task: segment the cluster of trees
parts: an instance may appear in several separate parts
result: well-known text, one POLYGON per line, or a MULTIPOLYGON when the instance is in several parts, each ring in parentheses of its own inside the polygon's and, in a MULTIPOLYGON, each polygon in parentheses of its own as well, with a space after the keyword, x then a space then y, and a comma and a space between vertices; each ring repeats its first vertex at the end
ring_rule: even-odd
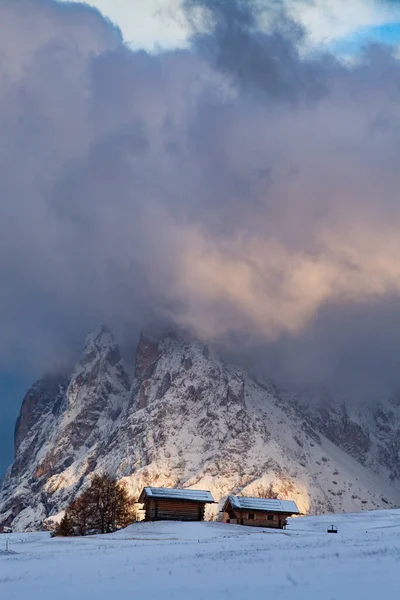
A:
POLYGON ((64 517, 56 528, 55 535, 60 536, 82 536, 94 533, 109 533, 125 527, 132 523, 135 519, 134 504, 124 484, 119 482, 113 477, 107 474, 95 475, 89 488, 67 507, 64 517))

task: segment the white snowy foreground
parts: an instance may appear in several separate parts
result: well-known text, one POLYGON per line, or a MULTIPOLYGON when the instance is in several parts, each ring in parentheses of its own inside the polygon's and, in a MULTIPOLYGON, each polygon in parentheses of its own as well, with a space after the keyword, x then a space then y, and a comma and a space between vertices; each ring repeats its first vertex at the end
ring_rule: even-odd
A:
POLYGON ((287 531, 255 529, 221 523, 139 523, 115 534, 75 539, 53 539, 44 533, 0 535, 0 600, 81 600, 144 599, 209 600, 297 599, 320 600, 396 599, 400 597, 400 509, 367 513, 291 519, 287 531), (337 535, 327 534, 326 529, 332 522, 340 529, 337 535), (1 554, 7 538, 15 554, 1 554))

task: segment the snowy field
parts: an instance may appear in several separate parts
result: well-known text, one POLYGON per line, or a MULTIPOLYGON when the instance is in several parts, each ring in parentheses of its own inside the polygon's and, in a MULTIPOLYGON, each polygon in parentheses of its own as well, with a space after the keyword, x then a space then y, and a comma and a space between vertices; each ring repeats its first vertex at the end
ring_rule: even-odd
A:
POLYGON ((286 531, 260 530, 233 525, 212 523, 139 523, 115 534, 77 539, 51 539, 47 533, 0 535, 0 600, 92 600, 130 599, 223 600, 267 599, 350 600, 384 598, 388 600, 400 598, 400 510, 356 514, 292 519, 286 531), (326 529, 332 522, 340 529, 337 535, 326 534, 326 529), (7 538, 15 554, 2 554, 7 538))

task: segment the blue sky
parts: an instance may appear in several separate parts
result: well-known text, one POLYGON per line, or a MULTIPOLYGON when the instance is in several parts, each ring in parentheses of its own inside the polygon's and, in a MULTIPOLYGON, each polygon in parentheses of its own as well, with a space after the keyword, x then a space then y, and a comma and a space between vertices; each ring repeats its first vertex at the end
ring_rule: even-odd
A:
POLYGON ((335 53, 344 56, 351 56, 362 50, 369 44, 374 43, 391 45, 400 48, 400 22, 388 23, 382 25, 369 27, 364 27, 356 31, 351 35, 334 41, 331 48, 335 53))
MULTIPOLYGON (((295 19, 302 23, 308 34, 309 44, 313 47, 326 46, 338 53, 345 55, 356 52, 368 41, 373 41, 400 45, 400 4, 376 0, 286 0, 287 9, 295 19)), ((120 27, 127 42, 136 47, 142 47, 150 50, 159 45, 163 47, 179 47, 185 45, 187 38, 187 31, 179 0, 105 0, 89 0, 88 3, 97 8, 120 27)))
POLYGON ((14 424, 18 414, 19 408, 19 401, 23 398, 26 391, 31 383, 29 376, 24 375, 16 371, 0 372, 0 396, 1 402, 0 425, 1 444, 0 445, 0 478, 10 463, 13 445, 14 429, 14 424))

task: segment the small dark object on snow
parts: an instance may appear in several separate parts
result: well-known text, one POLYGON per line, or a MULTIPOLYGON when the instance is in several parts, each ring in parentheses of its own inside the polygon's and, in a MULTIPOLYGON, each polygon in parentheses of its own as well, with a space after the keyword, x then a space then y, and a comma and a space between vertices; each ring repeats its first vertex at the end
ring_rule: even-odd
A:
POLYGON ((327 533, 336 533, 334 534, 338 533, 338 528, 336 526, 332 525, 327 529, 327 533))

